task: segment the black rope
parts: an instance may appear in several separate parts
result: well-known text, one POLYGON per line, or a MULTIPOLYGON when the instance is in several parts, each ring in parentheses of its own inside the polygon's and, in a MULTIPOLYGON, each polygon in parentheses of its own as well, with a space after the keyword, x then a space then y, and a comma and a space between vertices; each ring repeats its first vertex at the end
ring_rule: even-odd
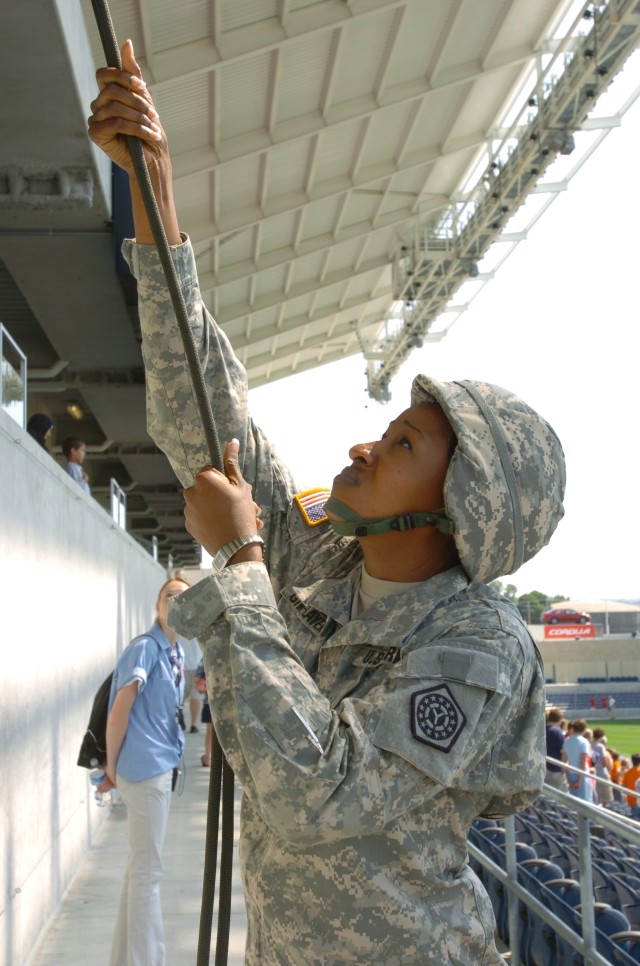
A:
POLYGON ((222 831, 220 865, 220 880, 218 900, 218 917, 215 966, 226 966, 228 957, 229 929, 231 909, 232 885, 232 870, 234 841, 233 830, 234 808, 234 774, 225 757, 221 753, 222 769, 222 831))
MULTIPOLYGON (((184 348, 188 367, 212 466, 223 472, 222 453, 209 398, 207 392, 194 338, 189 325, 188 314, 156 201, 147 167, 142 143, 139 138, 127 134, 126 138, 153 236, 168 286, 184 348)), ((91 0, 108 66, 121 68, 120 52, 106 0, 91 0)))
MULTIPOLYGON (((197 966, 209 964, 213 913, 213 899, 215 894, 220 804, 223 769, 222 763, 223 759, 222 751, 215 732, 212 726, 212 741, 210 759, 210 776, 205 844, 205 860, 203 876, 203 888, 197 954, 197 966)), ((220 943, 220 928, 218 932, 217 947, 220 943)), ((226 948, 228 948, 228 928, 227 930, 226 948)))
MULTIPOLYGON (((219 815, 222 788, 222 840, 215 966, 223 966, 227 963, 230 921, 234 805, 233 772, 224 758, 212 725, 212 744, 201 914, 196 966, 209 966, 217 860, 219 815)), ((154 240, 166 279, 185 353, 189 373, 205 437, 211 464, 223 473, 222 452, 193 334, 189 325, 188 314, 149 176, 142 143, 137 137, 127 136, 128 145, 154 240)), ((92 6, 108 66, 121 68, 120 51, 106 0, 92 0, 92 6)))

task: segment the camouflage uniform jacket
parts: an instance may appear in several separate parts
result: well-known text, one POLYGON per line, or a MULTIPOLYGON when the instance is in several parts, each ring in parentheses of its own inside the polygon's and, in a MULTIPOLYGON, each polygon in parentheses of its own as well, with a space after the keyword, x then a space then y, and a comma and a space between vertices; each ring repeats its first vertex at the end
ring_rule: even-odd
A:
MULTIPOLYGON (((476 815, 505 813, 528 803, 540 790, 544 773, 544 682, 531 638, 513 605, 455 568, 396 596, 383 598, 354 620, 349 617, 362 561, 357 541, 335 535, 325 521, 311 527, 297 505, 291 477, 247 413, 245 373, 226 340, 201 303, 190 245, 173 250, 221 440, 238 437, 242 470, 265 514, 266 563, 241 563, 203 580, 173 601, 171 626, 201 642, 216 733, 244 793, 240 849, 248 919, 246 962, 250 966, 450 963, 486 966, 502 962, 493 942, 494 921, 488 896, 467 863, 466 832, 476 815)), ((163 277, 153 249, 128 245, 128 256, 138 280, 147 377, 150 432, 186 486, 208 458, 163 277)))

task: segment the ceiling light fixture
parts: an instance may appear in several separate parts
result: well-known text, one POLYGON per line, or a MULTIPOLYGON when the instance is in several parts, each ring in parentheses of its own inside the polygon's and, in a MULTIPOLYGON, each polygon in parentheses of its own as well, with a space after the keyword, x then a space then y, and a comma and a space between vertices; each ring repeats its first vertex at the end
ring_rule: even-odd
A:
POLYGON ((69 402, 71 403, 67 403, 66 408, 69 415, 75 420, 82 420, 84 417, 84 413, 80 405, 74 402, 69 402))

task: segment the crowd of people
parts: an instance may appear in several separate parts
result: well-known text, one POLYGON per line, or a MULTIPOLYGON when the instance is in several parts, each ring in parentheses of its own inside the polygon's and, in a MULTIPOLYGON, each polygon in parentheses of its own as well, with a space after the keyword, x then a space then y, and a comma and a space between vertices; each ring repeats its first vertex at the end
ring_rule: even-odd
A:
POLYGON ((627 758, 609 746, 604 727, 590 729, 585 719, 566 721, 560 708, 552 707, 546 711, 546 737, 547 759, 554 759, 557 763, 547 760, 545 782, 558 789, 590 803, 606 806, 614 802, 625 802, 630 806, 632 817, 637 819, 640 815, 640 801, 635 795, 640 792, 640 753, 627 758))

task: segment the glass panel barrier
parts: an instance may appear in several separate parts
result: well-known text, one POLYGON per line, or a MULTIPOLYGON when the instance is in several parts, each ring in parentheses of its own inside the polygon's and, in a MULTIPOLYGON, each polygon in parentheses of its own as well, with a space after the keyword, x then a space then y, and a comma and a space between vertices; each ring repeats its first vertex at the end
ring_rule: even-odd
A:
POLYGON ((12 338, 5 327, 0 322, 0 406, 9 415, 24 429, 26 425, 27 362, 25 354, 21 351, 18 345, 12 338))

